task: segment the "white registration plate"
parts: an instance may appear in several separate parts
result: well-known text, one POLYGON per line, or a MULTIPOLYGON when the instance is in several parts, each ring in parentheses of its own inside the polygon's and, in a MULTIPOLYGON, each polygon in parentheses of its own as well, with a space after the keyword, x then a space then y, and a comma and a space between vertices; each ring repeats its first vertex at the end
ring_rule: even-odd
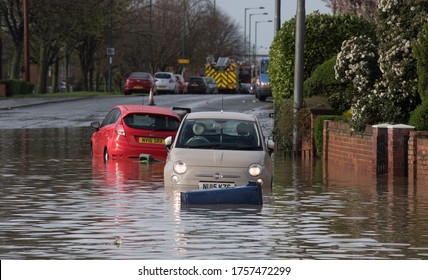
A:
POLYGON ((225 182, 199 182, 199 189, 207 189, 224 188, 231 188, 235 187, 235 183, 225 182))

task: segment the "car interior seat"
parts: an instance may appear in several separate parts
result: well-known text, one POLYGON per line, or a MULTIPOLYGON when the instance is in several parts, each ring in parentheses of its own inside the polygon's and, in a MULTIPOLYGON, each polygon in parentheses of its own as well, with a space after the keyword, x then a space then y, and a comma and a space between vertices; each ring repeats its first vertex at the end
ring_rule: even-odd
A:
POLYGON ((243 144, 245 144, 251 147, 257 146, 257 137, 253 127, 250 124, 242 122, 237 125, 236 130, 239 137, 239 142, 243 144))

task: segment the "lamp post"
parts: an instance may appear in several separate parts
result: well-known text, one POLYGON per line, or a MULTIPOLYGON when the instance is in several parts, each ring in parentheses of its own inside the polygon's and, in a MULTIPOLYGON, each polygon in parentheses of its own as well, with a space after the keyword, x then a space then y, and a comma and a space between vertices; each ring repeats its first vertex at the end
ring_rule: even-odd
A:
POLYGON ((246 39, 246 26, 247 10, 264 9, 264 7, 262 6, 260 7, 255 7, 245 8, 244 11, 244 56, 246 56, 246 48, 247 44, 246 39))
POLYGON ((251 60, 251 17, 255 15, 268 15, 268 13, 266 12, 264 13, 254 13, 249 15, 249 46, 248 51, 249 49, 249 56, 251 60))
POLYGON ((30 82, 30 67, 29 46, 29 37, 28 24, 29 26, 28 19, 28 11, 27 0, 23 0, 23 8, 24 28, 24 72, 25 70, 24 76, 24 80, 28 82, 30 82))
POLYGON ((257 55, 257 32, 258 24, 261 23, 269 23, 273 21, 271 20, 268 20, 264 21, 256 21, 255 24, 255 38, 254 57, 253 62, 255 62, 257 55))

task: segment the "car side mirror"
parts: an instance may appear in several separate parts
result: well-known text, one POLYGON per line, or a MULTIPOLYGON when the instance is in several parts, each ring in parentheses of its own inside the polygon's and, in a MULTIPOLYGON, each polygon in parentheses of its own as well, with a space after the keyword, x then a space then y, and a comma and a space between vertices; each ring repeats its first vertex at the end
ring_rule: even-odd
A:
POLYGON ((101 124, 99 124, 101 123, 97 121, 95 122, 91 122, 90 126, 96 130, 99 130, 101 124))
POLYGON ((165 145, 168 151, 170 150, 172 143, 172 136, 167 136, 169 137, 165 138, 165 145))
POLYGON ((267 142, 267 147, 270 155, 271 154, 272 154, 274 150, 275 144, 273 140, 272 139, 268 139, 267 142))

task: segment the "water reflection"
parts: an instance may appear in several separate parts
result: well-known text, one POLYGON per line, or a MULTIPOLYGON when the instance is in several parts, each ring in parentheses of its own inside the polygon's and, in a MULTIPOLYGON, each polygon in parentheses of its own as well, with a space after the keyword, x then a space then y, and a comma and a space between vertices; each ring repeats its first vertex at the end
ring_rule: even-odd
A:
POLYGON ((307 259, 428 259, 428 184, 421 182, 409 184, 407 178, 375 178, 330 165, 323 165, 321 161, 297 161, 277 155, 274 161, 274 183, 271 192, 264 190, 264 205, 260 207, 245 206, 233 207, 203 207, 181 208, 178 191, 165 190, 163 186, 163 162, 146 165, 135 160, 111 161, 106 164, 100 159, 91 159, 89 141, 92 130, 84 128, 65 129, 2 130, 0 134, 0 179, 2 199, 0 203, 0 255, 2 259, 263 259, 291 258, 307 259))

